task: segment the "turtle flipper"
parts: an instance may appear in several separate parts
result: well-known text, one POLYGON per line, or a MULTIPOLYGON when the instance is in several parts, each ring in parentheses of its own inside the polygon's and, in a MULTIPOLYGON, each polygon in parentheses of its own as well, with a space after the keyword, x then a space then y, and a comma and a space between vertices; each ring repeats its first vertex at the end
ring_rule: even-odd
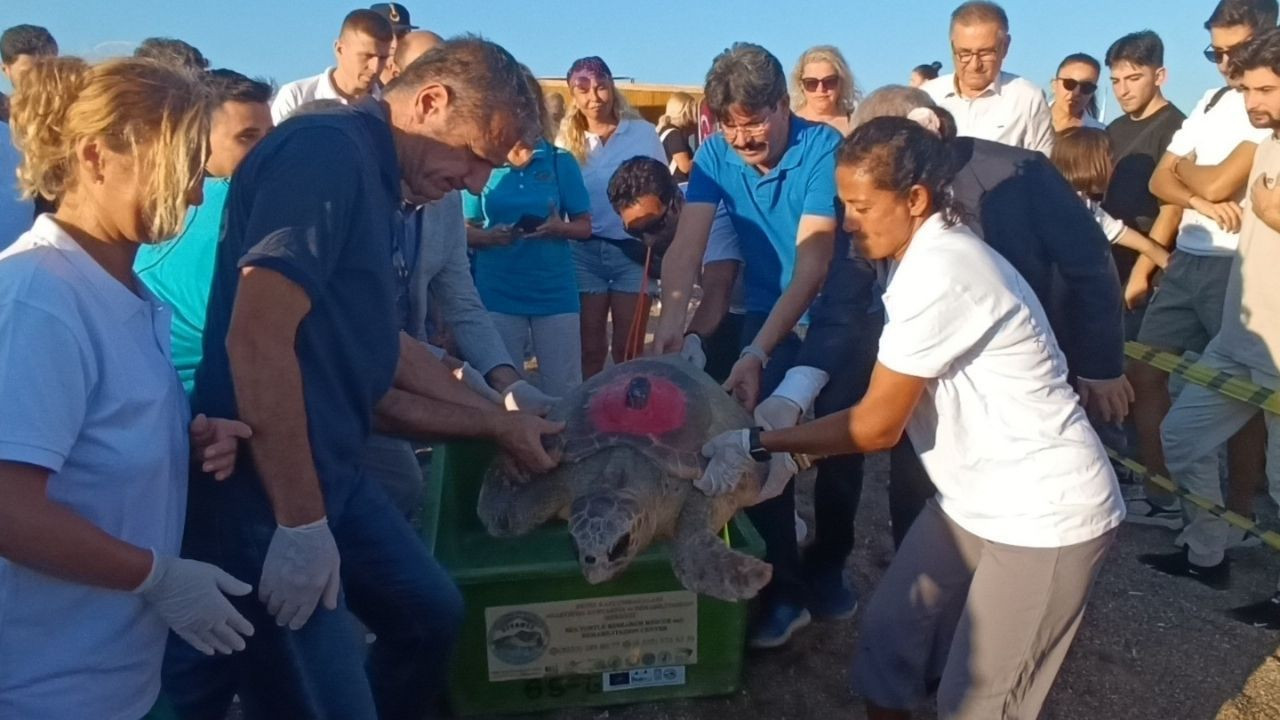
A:
POLYGON ((768 563, 731 549, 715 532, 728 521, 739 505, 739 495, 748 496, 759 491, 758 481, 753 474, 745 479, 737 491, 726 496, 710 497, 695 491, 689 493, 679 518, 675 536, 671 544, 672 566, 677 578, 689 590, 727 601, 745 600, 753 597, 771 580, 772 568, 768 563))
POLYGON ((514 468, 514 463, 503 463, 507 458, 499 458, 486 474, 477 502, 477 514, 491 535, 497 537, 513 537, 526 534, 556 516, 571 500, 571 491, 559 469, 545 475, 528 477, 514 468))
POLYGON ((771 580, 772 567, 767 563, 729 548, 724 541, 709 530, 682 535, 672 547, 672 568, 685 589, 726 601, 735 601, 753 598, 771 580))

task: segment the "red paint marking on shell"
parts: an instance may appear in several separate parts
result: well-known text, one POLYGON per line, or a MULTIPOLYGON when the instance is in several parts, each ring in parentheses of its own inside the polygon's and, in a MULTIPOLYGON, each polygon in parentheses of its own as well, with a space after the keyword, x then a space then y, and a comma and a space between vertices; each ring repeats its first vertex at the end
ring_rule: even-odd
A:
POLYGON ((592 428, 601 432, 644 436, 649 435, 660 436, 682 427, 686 418, 686 398, 681 388, 665 378, 649 375, 623 375, 598 390, 591 399, 588 409, 588 415, 592 428), (645 377, 649 382, 648 402, 641 408, 630 408, 627 403, 628 391, 632 380, 637 377, 645 377))

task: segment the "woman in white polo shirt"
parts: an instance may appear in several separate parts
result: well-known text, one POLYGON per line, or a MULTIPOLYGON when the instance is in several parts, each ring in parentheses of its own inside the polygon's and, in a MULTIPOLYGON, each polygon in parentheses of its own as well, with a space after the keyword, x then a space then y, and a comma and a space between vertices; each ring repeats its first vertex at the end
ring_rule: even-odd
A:
MULTIPOLYGON (((666 162, 666 155, 654 126, 641 118, 617 90, 608 67, 600 57, 587 57, 574 61, 566 77, 574 104, 562 122, 557 145, 569 151, 579 162, 590 200, 591 238, 573 243, 573 255, 581 304, 580 317, 583 380, 603 370, 610 345, 606 324, 612 314, 612 355, 614 362, 621 362, 644 280, 644 245, 627 234, 620 218, 609 202, 607 188, 614 171, 626 160, 642 155, 666 162)), ((656 281, 650 281, 650 292, 656 289, 656 281)), ((640 317, 647 321, 647 312, 641 310, 640 317)))
MULTIPOLYGON (((157 698, 165 641, 170 628, 206 653, 240 650, 252 629, 223 595, 248 593, 250 587, 211 565, 177 558, 184 522, 190 441, 186 397, 169 357, 169 315, 131 270, 138 245, 169 239, 181 230, 189 201, 198 202, 208 134, 206 95, 199 77, 147 60, 121 58, 90 67, 76 57, 42 59, 29 71, 13 101, 13 135, 24 158, 18 172, 22 191, 57 201, 58 211, 38 217, 31 229, 0 255, 0 573, 0 717, 138 719, 157 698)), ((206 454, 203 469, 225 477, 235 456, 206 454)), ((198 418, 190 437, 219 435, 231 425, 198 418)))
POLYGON ((961 224, 947 189, 954 170, 945 142, 910 119, 883 117, 862 124, 838 150, 837 190, 856 249, 870 259, 887 261, 888 283, 883 299, 886 319, 874 372, 864 399, 849 411, 780 431, 739 430, 716 437, 703 450, 712 460, 698 486, 709 492, 724 491, 750 463, 768 459, 769 451, 829 455, 882 450, 895 445, 905 428, 939 492, 913 525, 864 613, 854 681, 868 705, 868 718, 906 718, 922 699, 927 682, 940 670, 939 717, 984 719, 1036 717, 1081 620, 1087 595, 1124 512, 1111 464, 1067 380, 1066 364, 1035 294, 1008 263, 961 224))

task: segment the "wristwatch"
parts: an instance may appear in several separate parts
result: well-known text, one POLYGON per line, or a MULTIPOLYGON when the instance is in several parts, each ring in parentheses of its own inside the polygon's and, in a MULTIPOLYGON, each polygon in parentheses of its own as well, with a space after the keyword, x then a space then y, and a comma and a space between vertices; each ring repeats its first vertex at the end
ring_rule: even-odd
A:
POLYGON ((763 447, 761 440, 762 427, 757 426, 750 429, 748 436, 748 453, 751 458, 759 462, 767 462, 771 460, 772 453, 763 447))

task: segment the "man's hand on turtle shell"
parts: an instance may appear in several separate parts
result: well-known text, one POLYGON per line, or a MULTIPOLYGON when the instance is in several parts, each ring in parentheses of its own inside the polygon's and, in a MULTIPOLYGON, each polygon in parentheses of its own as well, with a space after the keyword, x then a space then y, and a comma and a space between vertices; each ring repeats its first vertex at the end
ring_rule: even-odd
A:
POLYGON ((749 471, 756 462, 750 455, 749 429, 741 429, 728 431, 717 436, 702 446, 701 454, 710 460, 707 467, 700 478, 694 481, 695 487, 709 496, 722 495, 733 491, 745 473, 749 471))
POLYGON ((507 410, 528 413, 544 417, 560 399, 546 394, 522 378, 508 386, 502 396, 504 405, 507 410))
POLYGON ((545 448, 542 437, 560 433, 565 429, 565 423, 549 421, 535 415, 518 412, 509 412, 502 415, 494 438, 499 444, 517 463, 521 468, 536 473, 548 472, 558 464, 558 458, 553 458, 545 448))
POLYGON ((763 367, 763 363, 757 356, 744 353, 732 367, 730 374, 722 387, 727 391, 748 411, 753 411, 759 399, 760 386, 763 367))

